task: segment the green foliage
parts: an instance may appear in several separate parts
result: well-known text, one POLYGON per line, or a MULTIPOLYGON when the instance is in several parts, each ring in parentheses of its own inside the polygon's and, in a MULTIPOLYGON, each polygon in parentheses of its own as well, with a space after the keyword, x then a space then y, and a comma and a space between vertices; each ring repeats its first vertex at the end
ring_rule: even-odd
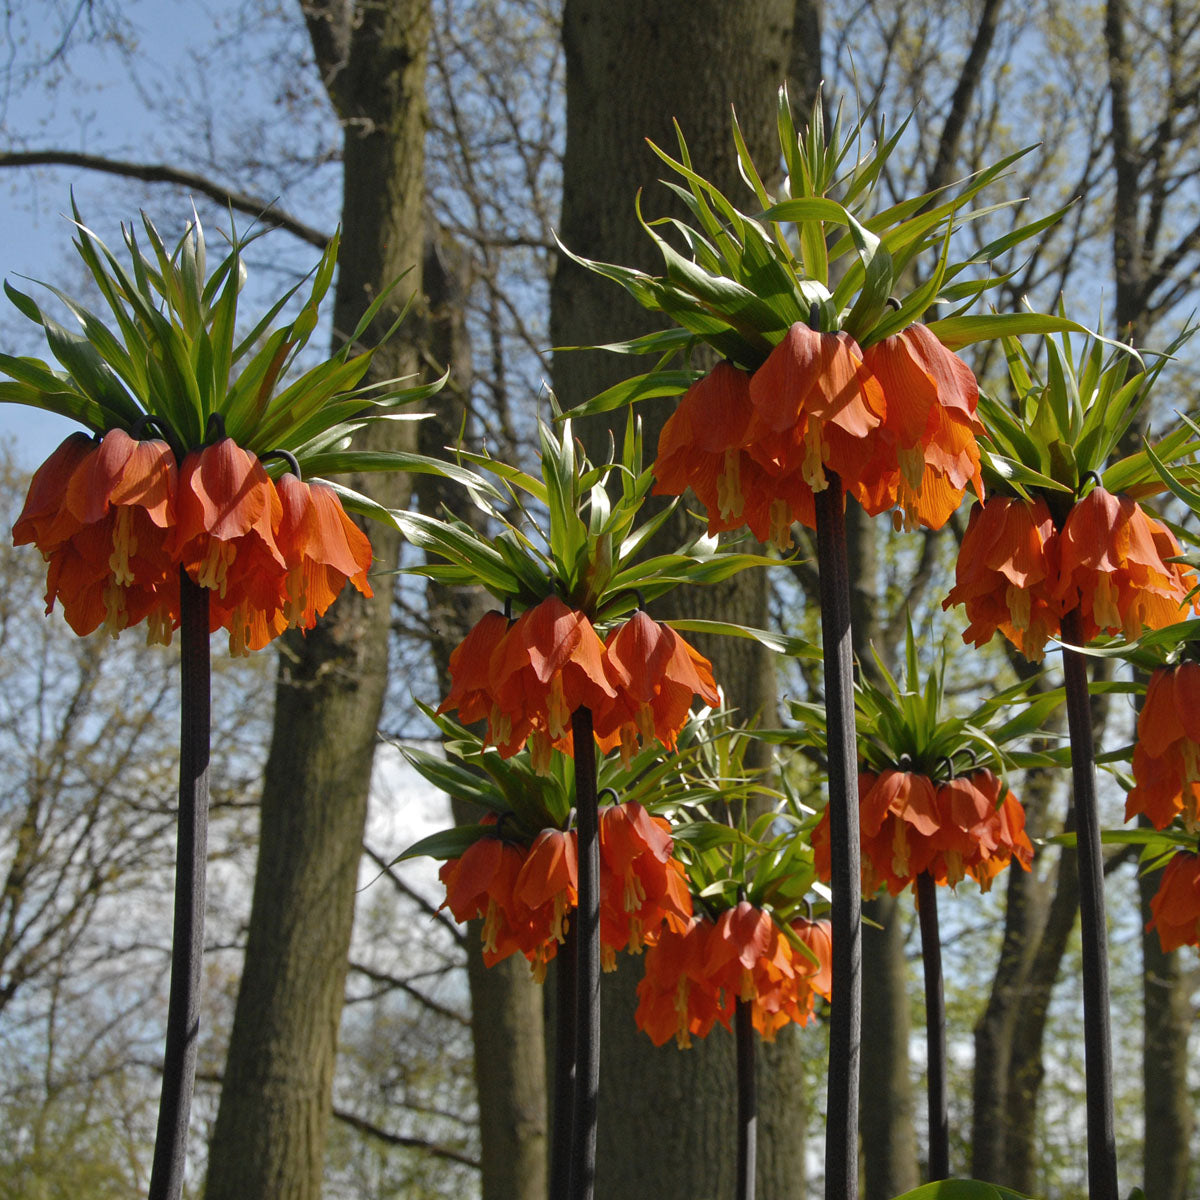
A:
MULTIPOLYGON (((5 293, 22 314, 40 326, 60 371, 37 359, 0 354, 0 401, 29 405, 73 419, 98 434, 149 425, 169 442, 178 456, 214 438, 214 417, 225 434, 256 455, 283 449, 294 456, 307 476, 363 470, 432 470, 430 461, 402 453, 366 455, 350 450, 349 437, 372 417, 413 417, 396 411, 435 394, 445 381, 405 388, 400 380, 363 383, 379 344, 397 328, 405 312, 370 350, 356 353, 360 338, 389 302, 399 280, 376 298, 340 351, 290 379, 319 321, 320 308, 334 277, 339 240, 335 234, 310 275, 310 288, 295 318, 277 327, 272 324, 303 285, 299 283, 280 297, 249 331, 238 332, 238 298, 246 277, 244 251, 263 231, 244 236, 230 229, 230 251, 208 275, 206 242, 199 218, 194 218, 174 248, 169 250, 149 216, 141 216, 148 253, 131 225, 122 229, 128 261, 124 263, 86 226, 74 205, 77 251, 109 308, 108 322, 59 289, 43 284, 77 320, 81 333, 65 328, 31 297, 6 281, 5 293)), ((339 487, 349 504, 378 518, 386 514, 365 498, 339 487)))
POLYGON ((995 1185, 973 1180, 946 1180, 928 1184, 898 1196, 894 1200, 1032 1200, 1023 1194, 995 1185))
MULTIPOLYGON (((716 540, 702 536, 673 553, 643 557, 645 549, 670 517, 674 502, 641 521, 641 510, 655 479, 644 463, 641 424, 631 415, 627 423, 619 458, 594 467, 574 438, 572 420, 563 418, 553 427, 539 422, 540 478, 483 454, 459 453, 460 464, 445 476, 463 484, 489 532, 482 532, 449 513, 438 519, 409 511, 392 514, 407 539, 434 561, 407 570, 447 585, 482 586, 501 603, 525 609, 555 593, 594 622, 615 619, 683 584, 719 582, 744 569, 778 561, 765 555, 720 552, 716 540), (467 469, 464 462, 493 477, 495 482, 467 469)), ((743 630, 741 636, 764 638, 773 635, 743 630)))
POLYGON ((664 182, 691 215, 692 223, 670 217, 646 222, 638 202, 638 219, 663 258, 663 274, 655 276, 629 267, 583 259, 560 247, 575 262, 621 284, 645 308, 665 314, 679 327, 606 347, 619 352, 662 356, 655 370, 610 388, 574 411, 579 414, 609 411, 640 398, 683 391, 694 377, 689 371, 664 369, 676 353, 702 341, 742 369, 754 371, 797 321, 825 331, 844 330, 865 346, 904 329, 937 303, 951 304, 954 314, 930 326, 952 346, 1010 333, 1080 328, 1067 320, 1028 313, 974 318, 960 315, 1007 277, 991 270, 992 261, 1059 220, 1062 211, 1021 226, 958 260, 950 259, 950 239, 958 228, 1005 205, 977 206, 974 201, 1026 152, 1012 154, 967 179, 874 212, 871 196, 905 130, 868 142, 868 112, 847 132, 839 109, 827 138, 819 99, 806 130, 797 134, 786 87, 779 94, 778 145, 789 172, 783 195, 770 195, 734 117, 733 132, 741 169, 760 211, 749 215, 694 169, 682 130, 676 125, 678 158, 652 144, 652 149, 682 182, 664 182), (893 294, 920 255, 936 253, 935 271, 903 296, 893 294), (656 231, 663 227, 687 247, 684 254, 656 231))
MULTIPOLYGON (((1019 682, 984 698, 965 717, 945 713, 945 659, 923 667, 911 623, 907 626, 904 681, 898 683, 877 653, 874 659, 881 685, 864 676, 854 685, 859 758, 870 771, 899 768, 940 780, 978 768, 988 768, 1002 775, 1015 769, 1063 765, 1065 753, 1014 749, 1012 745, 1042 732, 1051 713, 1063 700, 1061 687, 1030 697, 1031 681, 1019 682)), ((825 753, 825 715, 823 705, 806 702, 791 702, 791 713, 801 726, 801 741, 825 753)))
POLYGON ((1143 354, 1090 333, 1078 348, 1067 335, 1042 337, 1040 344, 1046 355, 1045 367, 1038 368, 1032 352, 1010 335, 1003 339, 1016 410, 981 393, 979 411, 988 433, 981 446, 984 475, 992 485, 1028 496, 1030 489, 1042 493, 1050 503, 1073 500, 1091 475, 1099 478, 1106 490, 1135 497, 1162 490, 1168 462, 1176 467, 1176 487, 1195 475, 1196 465, 1181 466, 1184 459, 1194 459, 1200 444, 1195 431, 1181 425, 1157 443, 1112 462, 1164 366, 1191 334, 1191 327, 1147 366, 1143 354))
MULTIPOLYGON (((455 798, 475 804, 501 819, 503 835, 528 842, 545 828, 565 829, 571 823, 575 806, 575 775, 571 758, 555 752, 546 775, 533 770, 528 749, 504 759, 495 747, 486 745, 476 733, 421 704, 420 709, 442 733, 445 758, 413 746, 399 746, 400 752, 424 780, 455 798)), ((625 765, 618 756, 601 756, 598 763, 597 789, 619 795, 622 802, 637 802, 650 812, 679 814, 707 803, 725 806, 768 791, 743 764, 750 736, 731 728, 725 714, 693 714, 681 731, 675 753, 664 755, 656 743, 643 748, 625 765)), ((481 836, 495 835, 496 824, 460 826, 431 834, 404 850, 396 862, 425 855, 441 859, 456 857, 481 836)))

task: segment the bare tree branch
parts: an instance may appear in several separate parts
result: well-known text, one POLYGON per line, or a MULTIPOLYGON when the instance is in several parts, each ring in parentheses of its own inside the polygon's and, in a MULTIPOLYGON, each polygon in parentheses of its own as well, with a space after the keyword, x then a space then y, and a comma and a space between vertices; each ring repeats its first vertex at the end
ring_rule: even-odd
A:
MULTIPOLYGON (((400 990, 436 1014, 465 1028, 470 1028, 470 1019, 459 1012, 427 996, 409 982, 390 973, 377 970, 363 963, 350 961, 349 969, 372 981, 383 985, 383 991, 400 990)), ((372 1000, 381 993, 372 993, 372 1000)))
POLYGON ((393 870, 390 860, 369 846, 363 845, 364 853, 380 868, 381 872, 398 892, 413 902, 427 915, 440 922, 452 936, 458 945, 465 946, 466 940, 460 927, 418 892, 409 885, 393 870))
POLYGON ((225 186, 203 175, 164 164, 138 163, 108 158, 104 156, 55 149, 0 153, 0 167, 72 166, 147 182, 167 183, 190 189, 232 209, 252 216, 257 220, 286 231, 319 249, 324 249, 331 236, 314 228, 271 203, 225 186))
POLYGON ((419 1138, 400 1135, 388 1131, 361 1117, 335 1106, 332 1112, 333 1117, 361 1133, 390 1146, 422 1150, 433 1157, 445 1159, 475 1169, 482 1169, 479 1160, 459 1150, 419 1138))
POLYGON ((968 56, 963 65, 942 130, 935 161, 927 179, 925 191, 932 191, 945 185, 949 181, 970 106, 983 76, 983 67, 991 48, 996 32, 1002 0, 985 0, 977 29, 968 56))

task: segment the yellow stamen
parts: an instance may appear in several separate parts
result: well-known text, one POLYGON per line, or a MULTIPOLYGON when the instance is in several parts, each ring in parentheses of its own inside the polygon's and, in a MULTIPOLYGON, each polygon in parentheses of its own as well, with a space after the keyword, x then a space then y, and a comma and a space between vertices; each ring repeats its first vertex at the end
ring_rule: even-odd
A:
POLYGON ((792 545, 790 509, 784 500, 777 498, 771 501, 768 512, 769 520, 769 542, 781 551, 787 551, 792 545))
POLYGON ((549 774, 553 747, 552 739, 544 732, 536 729, 531 732, 528 740, 531 765, 538 776, 545 776, 549 774))
POLYGON ((109 558, 109 565, 115 584, 127 586, 135 581, 129 562, 131 556, 136 555, 138 544, 132 526, 132 508, 118 505, 113 529, 113 550, 109 558))
POLYGON ((822 431, 822 423, 813 421, 804 439, 805 454, 801 467, 801 475, 815 494, 828 488, 828 482, 823 464, 828 456, 828 447, 823 444, 822 431))
POLYGON ((740 460, 741 452, 737 447, 725 450, 724 466, 717 478, 717 486, 718 506, 722 519, 742 516, 744 501, 740 483, 740 460))
POLYGON ((549 730, 552 737, 557 738, 563 736, 570 722, 571 714, 565 699, 561 673, 556 671, 550 681, 547 700, 547 711, 549 730))
POLYGON ((147 646, 156 645, 171 646, 173 634, 172 624, 167 613, 160 611, 152 611, 147 618, 147 646))
POLYGON ((1117 593, 1112 584, 1111 576, 1101 573, 1097 579, 1095 588, 1092 595, 1093 616, 1100 629, 1121 628, 1123 623, 1116 601, 1117 593))
POLYGON ((226 542, 210 537, 205 555, 199 566, 196 578, 197 585, 217 592, 221 598, 225 598, 227 583, 227 573, 236 556, 236 548, 232 542, 226 542))
POLYGON ((1014 628, 1020 632, 1029 629, 1031 610, 1031 598, 1029 593, 1026 589, 1010 583, 1006 590, 1006 602, 1014 628))
POLYGON ((106 615, 103 628, 113 639, 117 638, 120 632, 128 626, 128 616, 126 604, 126 588, 118 582, 111 581, 105 585, 103 593, 106 615))

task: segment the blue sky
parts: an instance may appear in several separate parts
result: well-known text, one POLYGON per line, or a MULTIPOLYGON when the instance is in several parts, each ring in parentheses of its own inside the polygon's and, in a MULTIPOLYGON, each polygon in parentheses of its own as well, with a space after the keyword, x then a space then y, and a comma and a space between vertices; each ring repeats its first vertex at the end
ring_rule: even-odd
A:
MULTIPOLYGON (((120 7, 120 36, 136 46, 140 71, 133 75, 113 31, 77 25, 78 40, 62 60, 51 54, 61 37, 62 12, 76 7, 51 0, 11 12, 0 41, 0 137, 10 149, 57 148, 143 162, 162 162, 226 178, 200 158, 221 162, 232 154, 228 143, 238 132, 234 119, 256 109, 269 115, 280 83, 268 70, 240 69, 216 87, 208 65, 231 44, 246 64, 279 52, 281 21, 269 27, 270 38, 238 24, 237 4, 222 0, 128 0, 120 7), (187 129, 163 117, 163 105, 191 104, 195 125, 187 129), (182 157, 181 144, 196 145, 196 158, 182 157)), ((87 282, 71 248, 72 230, 67 216, 72 190, 90 226, 115 250, 120 244, 119 224, 136 218, 139 208, 147 205, 165 236, 179 235, 189 214, 187 197, 179 189, 139 183, 76 168, 13 168, 0 173, 0 275, 31 293, 38 289, 19 278, 47 280, 74 294, 86 295, 87 282)), ((8 443, 22 465, 32 468, 75 426, 67 420, 19 405, 0 404, 0 439, 8 443)), ((38 330, 0 296, 0 348, 9 353, 48 357, 38 330)), ((300 186, 282 202, 319 227, 334 223, 323 210, 329 195, 300 186)), ((316 262, 317 252, 280 233, 266 238, 271 255, 285 260, 300 252, 301 272, 316 262)), ((268 269, 259 275, 268 291, 280 291, 278 273, 268 269)), ((247 315, 260 309, 250 292, 244 299, 247 315)), ((284 48, 303 51, 303 41, 284 48)), ((215 220, 205 213, 207 229, 215 220)))

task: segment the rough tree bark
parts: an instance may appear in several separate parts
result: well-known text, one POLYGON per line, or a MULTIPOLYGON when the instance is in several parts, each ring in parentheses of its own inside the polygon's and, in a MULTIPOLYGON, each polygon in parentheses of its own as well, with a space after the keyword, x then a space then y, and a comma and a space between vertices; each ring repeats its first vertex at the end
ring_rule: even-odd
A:
MULTIPOLYGON (((482 1200, 545 1200, 547 1184, 547 1126, 542 995, 523 956, 516 955, 489 968, 483 962, 480 919, 469 923, 466 938, 474 1063, 479 1109, 482 1200)), ((419 428, 419 450, 437 457, 457 439, 465 417, 472 372, 470 345, 465 326, 465 270, 448 238, 432 230, 425 245, 424 284, 429 310, 430 352, 435 363, 448 365, 452 376, 433 413, 419 428)), ((448 656, 491 603, 485 592, 446 587, 430 580, 427 590, 430 613, 431 650, 442 696, 449 690, 448 656)), ((431 474, 416 481, 420 508, 425 515, 440 515, 445 506, 467 521, 473 519, 459 487, 431 474)), ((478 821, 481 812, 455 800, 454 819, 460 823, 478 821)))
MULTIPOLYGON (((913 1120, 913 1080, 909 1054, 910 1016, 907 990, 908 976, 902 909, 897 900, 883 892, 863 905, 863 1005, 861 1065, 862 1091, 859 1122, 862 1139, 862 1200, 886 1200, 918 1184, 916 1136, 913 1120)), ((847 553, 851 568, 851 607, 854 650, 864 672, 874 674, 873 645, 893 670, 891 642, 880 595, 879 538, 875 524, 854 501, 848 501, 846 515, 847 553)))
MULTIPOLYGON (((906 909, 883 893, 864 906, 863 966, 862 1093, 860 1105, 864 1200, 885 1200, 918 1184, 916 1135, 913 1120, 913 1081, 909 1058, 908 972, 902 926, 906 909)), ((870 671, 872 643, 887 662, 893 654, 897 621, 887 619, 878 565, 878 532, 853 502, 847 508, 847 531, 852 577, 852 611, 855 652, 864 670, 870 671)), ((1003 0, 985 0, 944 121, 935 157, 925 178, 926 191, 943 187, 955 178, 964 128, 978 92, 984 66, 993 43, 1003 0)), ((910 598, 914 599, 922 581, 918 575, 910 585, 910 598)))
MULTIPOLYGON (((385 690, 392 587, 380 576, 369 601, 348 590, 308 637, 288 637, 281 651, 274 730, 263 786, 260 849, 244 968, 209 1163, 207 1200, 305 1200, 319 1196, 337 1038, 376 731, 385 690)), ((343 236, 334 313, 335 338, 344 337, 373 298, 401 273, 414 267, 368 336, 377 336, 389 326, 405 296, 420 289, 428 0, 397 0, 385 5, 329 3, 306 3, 304 13, 331 101, 344 125, 343 236)), ((419 362, 409 327, 374 362, 377 378, 410 375, 419 362)), ((410 493, 407 479, 389 476, 355 482, 388 506, 404 507, 410 493)), ((371 533, 378 565, 395 564, 399 536, 374 526, 371 533)), ((393 447, 412 427, 388 422, 371 445, 393 447)))
MULTIPOLYGON (((1034 956, 1046 921, 1053 875, 1042 876, 1040 863, 1034 873, 1011 868, 1007 875, 1003 941, 986 1006, 975 1025, 971 1150, 971 1176, 978 1179, 998 1182, 1007 1180, 1006 1139, 1009 1082, 1013 1074, 1014 1041, 1018 1022, 1024 1022, 1034 956)), ((1029 772, 1020 796, 1026 813, 1027 829, 1033 837, 1046 832, 1049 805, 1056 781, 1050 772, 1029 772)))
MULTIPOLYGON (((1142 929, 1144 1030, 1143 1055, 1144 1110, 1144 1146, 1143 1189, 1146 1196, 1161 1200, 1185 1200, 1196 1191, 1188 1186, 1195 1173, 1190 1148, 1195 1118, 1189 1086, 1187 1046, 1194 1015, 1190 997, 1194 980, 1188 980, 1179 952, 1163 953, 1157 931, 1142 929)), ((1138 877, 1142 926, 1151 920, 1150 902, 1161 882, 1161 870, 1138 877)))
MULTIPOLYGON (((697 169, 732 195, 741 196, 730 133, 729 106, 734 105, 756 160, 771 166, 776 158, 773 112, 775 90, 789 69, 797 6, 787 0, 757 0, 737 6, 706 0, 681 9, 666 0, 567 0, 563 16, 567 71, 567 128, 561 237, 577 254, 656 270, 655 252, 634 218, 633 200, 638 187, 648 187, 644 211, 655 216, 669 205, 666 192, 652 184, 664 173, 643 143, 646 136, 674 151, 671 117, 678 118, 697 169)), ((716 1033, 684 1053, 671 1046, 656 1051, 631 1021, 639 965, 633 962, 603 979, 604 1026, 597 1187, 598 1197, 650 1196, 670 1200, 732 1193, 735 1166, 733 1040, 716 1033), (654 1154, 645 1154, 645 1132, 654 1128, 654 1154)), ((555 346, 615 341, 648 329, 648 316, 611 284, 560 261, 552 290, 551 337, 555 346)), ((766 1054, 760 1058, 759 1193, 782 1199, 803 1194, 804 1162, 796 1112, 795 1079, 787 1069, 768 1069, 766 1054)), ((765 621, 765 579, 754 573, 721 588, 688 589, 670 596, 672 615, 705 615, 757 625, 765 621)), ((707 644, 718 678, 745 718, 774 712, 773 680, 765 658, 725 646, 707 644)), ((558 354, 553 365, 554 386, 565 408, 578 403, 634 370, 627 360, 599 354, 558 354)), ((669 408, 644 405, 649 449, 669 408)), ((789 1037, 781 1036, 772 1058, 786 1057, 789 1037)), ((607 440, 607 432, 581 431, 596 445, 607 440)))

